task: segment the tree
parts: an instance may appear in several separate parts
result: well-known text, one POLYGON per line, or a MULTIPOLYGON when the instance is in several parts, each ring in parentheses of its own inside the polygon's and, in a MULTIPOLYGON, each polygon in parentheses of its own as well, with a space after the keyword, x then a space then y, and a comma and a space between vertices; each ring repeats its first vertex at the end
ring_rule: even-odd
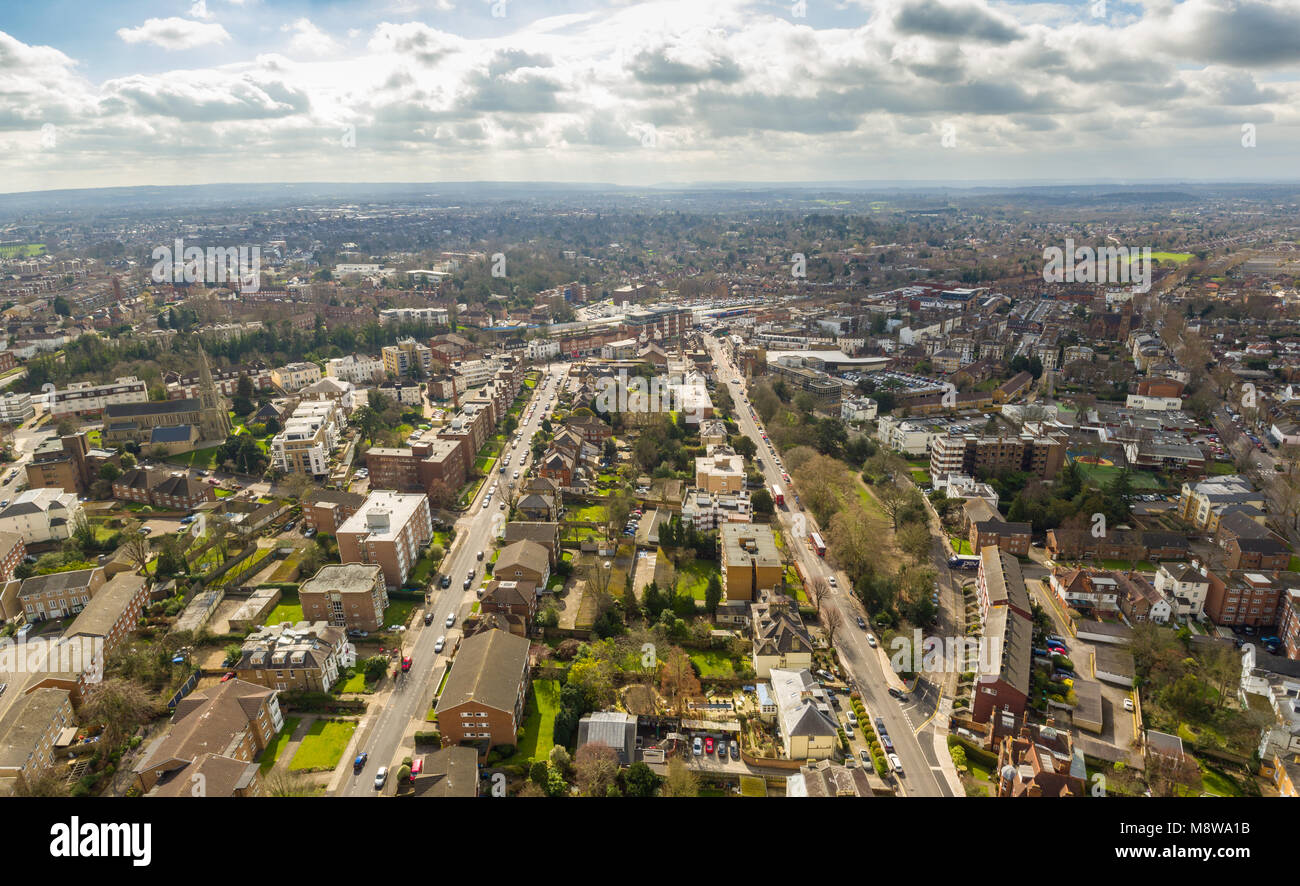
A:
POLYGON ((101 747, 106 754, 115 749, 148 718, 152 710, 152 703, 148 694, 143 687, 128 680, 113 677, 89 688, 80 713, 83 722, 102 724, 104 728, 101 740, 101 747))
POLYGON ((723 598, 723 590, 720 578, 717 574, 712 574, 709 579, 706 590, 705 601, 705 608, 709 611, 710 615, 716 615, 717 608, 723 598))
POLYGON ((922 522, 913 522, 905 525, 897 532, 897 543, 903 551, 913 558, 914 562, 918 564, 924 563, 929 557, 932 545, 932 537, 928 527, 922 522))
POLYGON ((150 540, 147 535, 139 531, 142 527, 138 521, 131 521, 122 532, 122 548, 130 562, 135 566, 137 571, 147 575, 147 566, 152 556, 150 540))
POLYGON ((590 797, 605 797, 610 787, 616 785, 619 768, 617 751, 607 745, 599 743, 588 743, 579 748, 573 760, 576 784, 583 795, 590 797))
POLYGON ((829 585, 826 579, 819 574, 813 576, 812 580, 805 585, 805 590, 815 610, 820 612, 824 599, 829 592, 829 585))
POLYGON ((648 765, 640 761, 636 761, 630 765, 624 775, 625 791, 625 796, 637 798, 653 797, 658 789, 661 780, 648 765))
POLYGON ((660 691, 670 707, 680 713, 684 712, 686 701, 693 697, 699 697, 702 693, 702 688, 689 655, 679 647, 672 647, 663 662, 660 673, 660 691))
POLYGON ((838 633, 843 624, 843 619, 839 609, 833 606, 826 606, 821 610, 819 615, 822 627, 826 634, 829 645, 833 647, 838 633))
POLYGON ((774 500, 768 490, 764 487, 756 490, 751 495, 751 505, 752 509, 755 514, 773 514, 775 510, 774 500))
POLYGON ((696 797, 699 793, 699 780, 680 757, 673 757, 669 763, 667 776, 662 785, 660 795, 664 797, 696 797))

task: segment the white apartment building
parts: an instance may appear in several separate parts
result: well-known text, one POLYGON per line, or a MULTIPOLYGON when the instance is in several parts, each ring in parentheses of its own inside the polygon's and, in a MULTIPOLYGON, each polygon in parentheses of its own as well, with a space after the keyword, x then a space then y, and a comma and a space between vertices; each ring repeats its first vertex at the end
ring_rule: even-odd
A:
POLYGON ((528 340, 527 347, 528 357, 533 360, 550 360, 558 358, 561 351, 559 341, 543 338, 528 340))
POLYGON ((69 538, 85 514, 76 494, 53 488, 36 488, 22 493, 0 512, 0 532, 12 532, 21 535, 25 544, 64 540, 69 538))
POLYGON ((0 423, 7 423, 15 425, 21 424, 34 416, 35 410, 31 395, 26 393, 7 392, 0 399, 0 423))
POLYGON ((365 355, 353 354, 344 357, 327 360, 325 371, 326 376, 359 385, 370 384, 383 378, 385 374, 383 359, 365 355))
POLYGON ((320 367, 314 363, 306 362, 294 362, 273 370, 271 374, 274 383, 286 391, 297 391, 306 386, 321 380, 322 376, 320 367))
POLYGON ((477 360, 459 361, 452 364, 452 371, 458 378, 458 383, 463 382, 465 389, 471 389, 482 386, 492 379, 501 367, 500 362, 495 358, 486 358, 477 360))
POLYGON ((924 425, 909 421, 903 421, 891 416, 881 417, 878 423, 876 436, 879 441, 887 447, 914 456, 921 456, 927 453, 932 432, 924 425))
POLYGON ((340 428, 340 416, 337 403, 332 400, 303 400, 286 421, 283 429, 271 441, 271 456, 273 467, 287 474, 301 473, 313 476, 327 475, 329 456, 337 444, 340 428))
POLYGON ((448 309, 439 307, 410 307, 380 310, 381 321, 388 322, 421 322, 433 325, 444 325, 448 324, 450 316, 448 309))
POLYGON ((1163 562, 1160 566, 1152 583, 1155 588, 1170 601, 1174 616, 1180 619, 1194 618, 1198 620, 1202 619, 1204 602, 1209 590, 1209 581, 1207 576, 1195 566, 1185 562, 1163 562))
POLYGON ((846 421, 865 421, 874 420, 878 413, 878 405, 872 398, 862 398, 848 399, 841 401, 841 418, 846 421))
POLYGON ((742 489, 736 492, 715 494, 704 490, 691 488, 683 495, 681 516, 684 523, 691 523, 699 531, 712 531, 727 523, 750 523, 752 519, 750 496, 747 490, 742 489))
POLYGON ((55 418, 101 412, 106 405, 148 402, 147 383, 133 376, 120 377, 110 384, 97 384, 89 382, 77 382, 53 393, 50 413, 55 418))

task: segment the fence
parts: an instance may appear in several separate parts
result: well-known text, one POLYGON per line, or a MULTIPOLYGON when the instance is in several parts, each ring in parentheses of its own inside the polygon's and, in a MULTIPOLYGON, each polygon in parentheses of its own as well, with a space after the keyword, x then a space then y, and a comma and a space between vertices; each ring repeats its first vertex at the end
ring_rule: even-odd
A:
POLYGON ((179 702, 191 692, 196 686, 200 676, 200 671, 196 668, 187 680, 167 702, 168 709, 174 709, 179 702))

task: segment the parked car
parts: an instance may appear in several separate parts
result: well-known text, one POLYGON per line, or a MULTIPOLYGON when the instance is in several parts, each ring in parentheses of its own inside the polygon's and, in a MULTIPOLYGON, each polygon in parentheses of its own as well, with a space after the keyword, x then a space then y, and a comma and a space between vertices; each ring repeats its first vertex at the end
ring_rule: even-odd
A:
POLYGON ((368 759, 368 752, 363 752, 354 759, 354 773, 360 773, 364 767, 368 759))
POLYGON ((368 632, 358 629, 352 629, 347 632, 349 637, 363 639, 368 636, 368 632))
POLYGON ((711 755, 714 751, 714 739, 710 736, 706 736, 704 740, 705 748, 705 752, 711 755))
POLYGON ((896 774, 901 777, 904 776, 903 767, 901 760, 896 754, 891 753, 888 757, 889 762, 891 767, 896 774))
POLYGON ((878 644, 876 639, 873 634, 868 633, 866 636, 867 644, 872 648, 877 648, 878 644))
POLYGON ((401 668, 402 672, 409 672, 411 668, 412 664, 412 660, 410 656, 406 656, 402 658, 401 668))
POLYGON ((892 698, 900 700, 906 700, 908 696, 904 692, 893 687, 889 687, 888 692, 892 698))
POLYGON ((426 611, 424 618, 424 624, 427 626, 432 624, 434 617, 434 613, 431 611, 426 611))
POLYGON ((445 626, 450 629, 455 623, 455 614, 450 612, 445 621, 445 626))
POLYGON ((451 580, 449 575, 445 575, 441 577, 440 586, 443 588, 449 588, 451 580))
POLYGON ((377 771, 374 782, 374 788, 377 790, 382 790, 385 785, 388 774, 388 767, 380 767, 377 771))
POLYGON ((702 755, 702 742, 700 737, 695 737, 693 741, 693 753, 696 757, 702 755))
POLYGON ((1134 703, 1132 697, 1127 697, 1123 701, 1124 710, 1130 712, 1134 711, 1134 703))
POLYGON ((733 740, 728 743, 730 757, 734 761, 740 759, 740 752, 738 742, 733 740))
POLYGON ((439 636, 435 644, 434 649, 435 653, 441 653, 445 647, 445 636, 439 636))
POLYGON ((867 629, 867 624, 863 617, 858 616, 856 620, 857 621, 857 625, 860 629, 865 630, 867 629))
POLYGON ((469 590, 473 582, 473 578, 466 578, 463 584, 463 590, 469 590))
POLYGON ((482 549, 477 552, 476 558, 478 561, 482 561, 484 559, 485 553, 482 549))
POLYGON ((887 733, 880 732, 879 736, 882 747, 888 752, 894 751, 894 746, 891 739, 887 733))

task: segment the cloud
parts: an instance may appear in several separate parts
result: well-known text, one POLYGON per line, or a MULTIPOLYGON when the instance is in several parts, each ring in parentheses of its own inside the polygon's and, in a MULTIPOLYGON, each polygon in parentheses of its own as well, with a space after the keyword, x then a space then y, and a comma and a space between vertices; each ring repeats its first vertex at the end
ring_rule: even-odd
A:
POLYGON ((321 56, 339 53, 342 48, 339 43, 304 17, 281 27, 282 31, 294 33, 288 48, 293 52, 313 56, 321 56))
POLYGON ((231 37, 222 25, 197 22, 176 17, 147 19, 144 24, 136 28, 120 28, 117 32, 118 37, 129 44, 149 43, 169 51, 193 49, 204 45, 226 43, 231 37))

